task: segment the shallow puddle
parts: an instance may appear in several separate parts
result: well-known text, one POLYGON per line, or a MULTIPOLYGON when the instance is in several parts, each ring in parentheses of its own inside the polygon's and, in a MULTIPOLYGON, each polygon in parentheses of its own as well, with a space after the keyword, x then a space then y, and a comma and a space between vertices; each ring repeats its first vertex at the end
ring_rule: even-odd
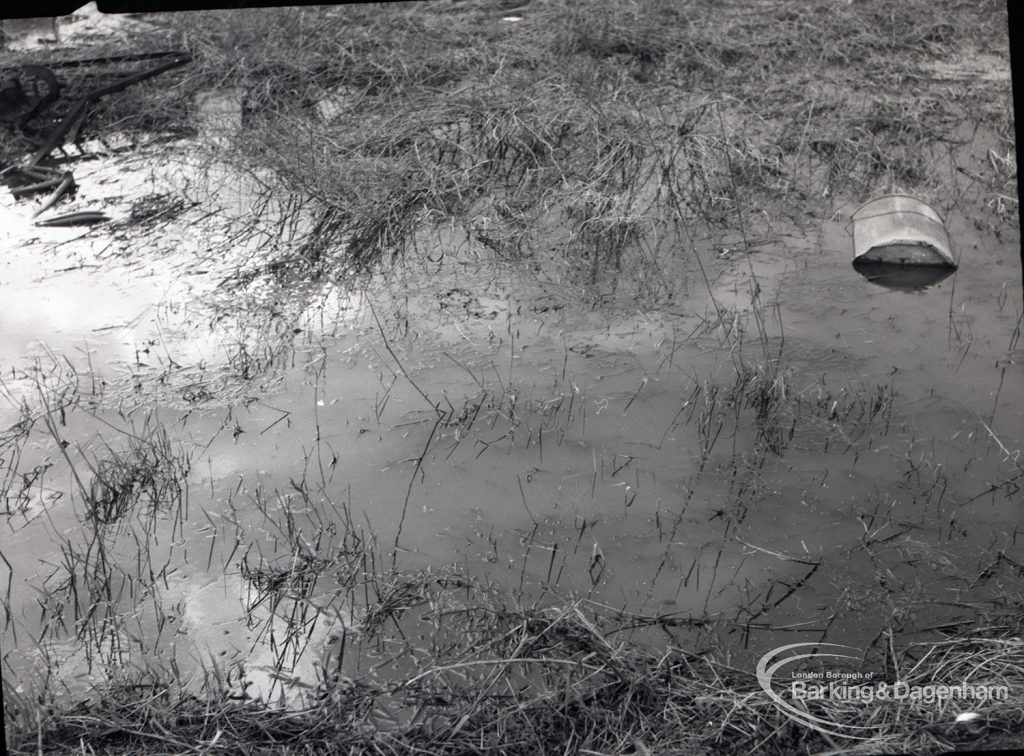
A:
MULTIPOLYGON (((112 161, 82 173, 79 203, 111 212, 115 224, 86 231, 30 228, 27 206, 5 206, 0 348, 6 359, 4 427, 34 413, 37 423, 4 459, 14 472, 2 552, 13 568, 4 647, 41 648, 62 661, 69 687, 84 686, 93 672, 71 634, 110 658, 152 657, 198 682, 218 664, 237 671, 226 687, 238 690, 242 666, 252 695, 293 703, 314 692, 342 632, 357 634, 370 600, 357 607, 323 560, 342 531, 358 532, 386 562, 499 586, 526 604, 571 599, 607 606, 688 644, 723 636, 737 654, 755 656, 791 637, 867 646, 887 627, 907 635, 974 618, 972 606, 1017 595, 1020 450, 1024 413, 1017 298, 1003 283, 1021 279, 1015 237, 998 240, 953 208, 947 222, 964 255, 957 274, 923 288, 894 291, 854 272, 843 218, 779 227, 752 251, 709 244, 697 250, 716 271, 709 290, 680 281, 684 308, 592 307, 524 270, 450 253, 441 265, 374 282, 358 293, 324 285, 278 319, 246 323, 244 297, 275 296, 273 287, 233 293, 221 284, 235 261, 203 255, 215 239, 194 206, 150 236, 157 249, 117 236, 117 218, 131 217, 131 198, 180 191, 133 165, 112 161), (105 598, 109 634, 92 637, 73 590, 90 582, 90 548, 82 528, 84 490, 104 484, 104 459, 161 454, 153 464, 187 469, 187 486, 168 500, 169 481, 132 473, 136 493, 157 492, 151 515, 109 512, 103 549, 121 588, 105 598), (233 295, 243 316, 223 316, 233 295)), ((243 190, 226 202, 244 213, 243 190)))

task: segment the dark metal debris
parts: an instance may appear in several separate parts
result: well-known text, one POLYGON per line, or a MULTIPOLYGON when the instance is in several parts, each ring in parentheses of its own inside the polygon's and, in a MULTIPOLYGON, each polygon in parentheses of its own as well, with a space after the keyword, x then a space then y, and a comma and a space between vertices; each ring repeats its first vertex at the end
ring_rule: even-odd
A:
POLYGON ((84 225, 90 225, 111 220, 104 213, 96 211, 82 211, 51 217, 40 221, 36 221, 35 225, 42 227, 62 227, 84 225))

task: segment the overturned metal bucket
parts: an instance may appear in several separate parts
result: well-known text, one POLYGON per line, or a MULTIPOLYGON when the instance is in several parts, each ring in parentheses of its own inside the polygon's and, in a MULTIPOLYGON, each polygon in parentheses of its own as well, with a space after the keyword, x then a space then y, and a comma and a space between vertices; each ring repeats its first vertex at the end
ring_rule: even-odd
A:
POLYGON ((873 199, 860 206, 852 215, 855 265, 867 263, 899 265, 958 267, 950 249, 949 238, 942 219, 934 209, 924 202, 910 195, 892 194, 873 199))

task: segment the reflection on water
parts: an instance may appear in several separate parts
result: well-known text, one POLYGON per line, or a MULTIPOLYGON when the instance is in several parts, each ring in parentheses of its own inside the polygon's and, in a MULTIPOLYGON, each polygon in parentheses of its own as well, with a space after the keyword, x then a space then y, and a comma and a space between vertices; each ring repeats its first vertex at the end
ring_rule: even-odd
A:
MULTIPOLYGON (((783 637, 867 643, 890 618, 912 629, 946 623, 961 603, 1009 592, 991 561, 997 552, 1018 563, 1024 558, 1016 531, 1015 468, 1024 399, 1009 338, 1020 313, 991 293, 1017 271, 1011 245, 981 242, 977 260, 957 277, 955 311, 943 297, 895 298, 850 274, 841 227, 793 228, 744 257, 724 257, 706 291, 679 275, 679 307, 661 311, 582 307, 565 288, 449 252, 435 269, 403 272, 398 293, 379 280, 361 296, 340 286, 324 290, 302 319, 282 309, 301 297, 267 286, 225 292, 212 238, 163 234, 174 246, 142 265, 106 249, 109 240, 13 223, 0 227, 6 282, 0 282, 0 351, 15 365, 38 340, 68 360, 67 379, 82 395, 101 392, 88 377, 130 371, 132 398, 152 412, 191 459, 188 505, 173 518, 110 529, 110 563, 126 593, 103 604, 132 634, 110 635, 137 655, 169 655, 180 672, 201 680, 209 662, 244 672, 250 695, 292 702, 309 693, 336 658, 337 637, 365 621, 374 596, 354 606, 325 539, 358 523, 386 561, 394 549, 401 570, 455 570, 461 578, 513 590, 524 603, 578 598, 644 616, 717 623, 738 643, 760 648, 783 637), (272 335, 285 334, 301 347, 277 363, 262 350, 272 335), (158 574, 139 589, 135 535, 158 574), (770 303, 764 344, 752 339, 756 302, 770 303), (269 326, 243 317, 256 301, 273 305, 269 326), (219 378, 239 374, 244 390, 230 395, 219 378)), ((126 435, 146 427, 110 388, 111 401, 58 419, 68 455, 45 433, 31 438, 18 465, 17 527, 0 544, 15 573, 9 599, 11 621, 25 647, 60 624, 40 617, 38 595, 53 595, 52 612, 70 615, 59 581, 38 568, 40 558, 53 565, 79 540, 81 501, 71 486, 72 469, 101 469, 126 435)), ((877 286, 919 292, 946 279, 953 269, 858 264, 855 269, 877 286)), ((247 192, 232 187, 232 173, 208 172, 209 195, 240 212, 247 192)), ((97 675, 71 665, 78 649, 58 638, 70 674, 97 675)), ((391 595, 412 602, 417 587, 394 582, 391 595)), ((31 379, 58 383, 56 371, 40 369, 31 379)), ((140 192, 165 189, 137 176, 140 192)), ((16 400, 7 425, 22 416, 16 400)))
POLYGON ((923 291, 943 281, 953 274, 956 269, 951 266, 937 265, 894 265, 876 262, 865 262, 858 260, 853 264, 856 271, 872 283, 891 289, 905 291, 923 291))

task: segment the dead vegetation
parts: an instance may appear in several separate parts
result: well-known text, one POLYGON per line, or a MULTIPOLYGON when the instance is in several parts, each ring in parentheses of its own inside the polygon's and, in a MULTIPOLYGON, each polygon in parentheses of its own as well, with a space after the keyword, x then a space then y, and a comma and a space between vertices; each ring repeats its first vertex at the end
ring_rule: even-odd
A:
MULTIPOLYGON (((220 88, 244 91, 243 129, 237 142, 204 156, 260 174, 263 218, 237 230, 265 244, 225 286, 341 278, 414 258, 423 233, 457 226, 473 246, 501 264, 556 258, 569 284, 594 285, 606 274, 641 281, 631 292, 651 304, 672 295, 662 268, 691 249, 696 234, 738 229, 748 244, 774 216, 828 215, 839 202, 894 188, 927 194, 956 171, 952 133, 965 124, 991 130, 1002 146, 971 181, 1003 223, 1013 221, 1012 122, 1001 81, 936 77, 935 63, 983 52, 1004 35, 1003 7, 953 8, 929 3, 696 4, 534 1, 514 23, 483 2, 266 10, 153 17, 163 38, 187 47, 196 62, 170 80, 120 94, 94 113, 89 128, 150 132, 179 128, 199 93, 220 88)), ((421 573, 394 569, 402 525, 388 554, 343 504, 330 506, 301 479, 282 495, 260 492, 245 503, 261 516, 273 543, 211 521, 208 570, 216 557, 243 582, 249 623, 274 641, 276 672, 284 681, 325 623, 340 622, 340 635, 301 707, 286 709, 246 697, 246 672, 210 665, 203 680, 183 679, 155 646, 171 615, 158 599, 170 575, 165 551, 184 519, 190 464, 158 425, 142 424, 113 443, 67 451, 86 544, 67 538, 40 601, 49 639, 74 636, 116 675, 69 706, 54 678, 22 689, 4 680, 5 719, 11 753, 476 753, 931 752, 1009 742, 1024 717, 1020 606, 1002 606, 980 629, 936 642, 879 652, 864 662, 908 683, 945 682, 953 669, 981 684, 1006 684, 1012 697, 962 725, 950 710, 911 701, 874 706, 819 701, 817 715, 879 729, 870 740, 852 745, 795 725, 765 695, 752 675, 676 644, 673 627, 714 625, 715 618, 627 614, 552 591, 548 605, 478 584, 455 569, 421 573), (152 597, 151 627, 130 625, 126 605, 152 597), (134 573, 110 557, 125 544, 140 554, 134 573), (639 631, 661 631, 670 643, 661 650, 639 631)), ((748 319, 722 309, 703 328, 731 348, 752 327, 756 360, 737 349, 732 380, 694 382, 675 419, 689 428, 698 460, 688 497, 710 476, 729 481, 721 516, 726 531, 763 499, 765 471, 792 448, 853 458, 890 431, 896 394, 892 384, 797 384, 767 331, 768 307, 753 293, 748 319)), ((434 424, 416 468, 436 441, 450 455, 462 442, 479 456, 493 449, 558 443, 584 415, 576 392, 531 397, 510 376, 459 401, 425 395, 434 424)), ((280 340, 294 325, 282 319, 232 348, 229 369, 247 382, 281 360, 280 340)), ((939 506, 946 487, 940 463, 907 456, 906 483, 916 503, 939 506)), ((63 404, 57 403, 8 430, 0 446, 12 470, 32 425, 40 422, 63 449, 63 404)), ((131 223, 152 225, 183 212, 182 202, 154 194, 135 203, 131 223)), ((35 480, 4 473, 9 512, 27 508, 35 480)), ((862 547, 875 560, 885 543, 870 518, 862 547)), ((760 616, 752 603, 737 625, 760 616)), ((685 524, 680 511, 668 540, 685 524)))
MULTIPOLYGON (((418 601, 407 599, 387 612, 412 612, 435 628, 432 647, 405 679, 329 675, 304 707, 293 711, 231 696, 224 680, 211 677, 205 695, 190 694, 178 680, 128 673, 95 699, 63 711, 42 711, 5 681, 4 702, 11 754, 64 753, 86 746, 91 754, 406 753, 410 752, 523 754, 543 752, 654 753, 802 753, 832 750, 853 753, 903 752, 932 753, 1013 743, 1024 721, 1019 691, 1024 673, 1019 619, 996 621, 948 640, 911 646, 866 666, 884 669, 883 677, 915 687, 946 683, 951 672, 960 672, 976 686, 1006 686, 1008 698, 988 702, 976 717, 967 701, 945 708, 920 700, 811 702, 810 712, 843 726, 873 727, 870 739, 839 745, 832 736, 796 726, 767 698, 752 675, 678 649, 658 653, 618 638, 624 618, 594 616, 585 603, 534 610, 458 606, 459 588, 439 588, 437 576, 426 576, 417 585, 418 601)), ((373 635, 387 635, 409 654, 407 643, 382 624, 373 635)), ((650 624, 671 623, 673 618, 648 617, 650 624)), ((384 662, 397 664, 399 654, 390 651, 384 662)))
MULTIPOLYGON (((281 234, 267 236, 257 273, 283 278, 338 277, 407 255, 429 229, 460 228, 473 245, 501 259, 561 259, 569 281, 592 285, 598 276, 639 279, 631 295, 652 302, 667 296, 663 268, 671 257, 686 256, 699 229, 738 229, 749 242, 771 219, 829 215, 837 203, 896 189, 930 197, 957 170, 964 188, 981 192, 998 218, 1012 221, 1012 113, 993 40, 1005 40, 1005 8, 990 2, 975 14, 916 1, 893 10, 883 3, 816 3, 777 6, 615 2, 533 3, 511 22, 490 2, 443 2, 409 5, 258 9, 239 17, 229 12, 152 15, 134 43, 185 49, 194 59, 188 67, 106 98, 87 121, 88 134, 180 132, 182 119, 196 114, 198 94, 234 90, 242 96, 243 126, 230 152, 244 171, 261 170, 281 234), (981 126, 994 134, 993 156, 987 165, 963 165, 954 154, 963 130, 981 126)), ((88 69, 67 68, 64 78, 87 75, 88 69)), ((29 125, 42 134, 51 122, 29 125)))
MULTIPOLYGON (((301 240, 266 247, 277 275, 337 275, 408 254, 425 229, 457 225, 478 246, 503 259, 532 258, 552 249, 585 281, 603 270, 658 279, 665 257, 691 244, 694 226, 739 227, 751 238, 767 212, 787 218, 822 212, 837 198, 854 202, 880 190, 929 191, 950 172, 951 134, 962 124, 982 124, 1013 147, 1003 83, 986 72, 936 74, 935 65, 980 54, 992 66, 991 41, 1005 36, 1004 10, 996 3, 972 16, 923 3, 906 5, 814 3, 770 8, 591 1, 583 3, 532 3, 519 21, 505 21, 499 9, 480 2, 305 9, 279 8, 250 11, 242 24, 229 12, 153 16, 153 27, 194 55, 194 63, 163 88, 171 108, 193 110, 197 93, 218 89, 243 92, 244 127, 234 148, 239 164, 269 169, 268 195, 290 198, 285 212, 303 218, 301 240)), ((111 125, 165 106, 151 91, 109 103, 111 125)), ((976 176, 1001 214, 1015 211, 998 162, 976 176)), ((643 296, 664 296, 663 288, 648 284, 643 296)))
MULTIPOLYGON (((259 489, 205 514, 210 552, 191 559, 210 574, 238 575, 247 627, 273 649, 272 688, 250 698, 253 670, 245 663, 225 668, 212 655, 198 674, 183 675, 174 657, 161 652, 184 612, 163 596, 174 573, 167 556, 188 517, 184 491, 190 467, 146 421, 94 459, 71 449, 100 482, 77 489, 85 541, 69 533, 39 601, 47 627, 38 649, 49 674, 3 683, 10 753, 61 753, 87 743, 93 753, 212 753, 427 752, 776 753, 912 751, 919 754, 1010 742, 1022 718, 1018 689, 1024 680, 1019 607, 972 605, 972 618, 985 617, 976 631, 954 622, 943 639, 896 648, 884 639, 868 648, 862 665, 891 683, 1006 685, 1009 698, 986 703, 976 718, 968 700, 946 708, 914 699, 874 704, 844 700, 812 702, 809 711, 845 727, 875 727, 868 741, 850 742, 798 726, 776 707, 752 674, 721 661, 714 637, 721 630, 749 632, 765 612, 752 603, 733 618, 620 611, 559 586, 566 564, 553 547, 542 599, 478 581, 455 565, 433 570, 399 569, 370 529, 356 524, 350 501, 334 501, 304 477, 276 493, 259 489), (87 692, 65 688, 58 675, 60 640, 73 635, 102 679, 87 692), (299 660, 319 654, 316 680, 297 675, 299 660), (685 629, 700 632, 704 651, 680 640, 685 629), (158 499, 171 507, 152 507, 147 497, 161 480, 158 499), (277 703, 298 689, 299 702, 277 703)), ((736 527, 772 484, 772 463, 792 446, 822 445, 847 458, 888 435, 895 392, 883 384, 836 391, 823 384, 794 390, 789 373, 741 366, 732 383, 697 382, 681 404, 676 420, 698 443, 701 464, 687 486, 698 491, 702 476, 730 480, 724 528, 736 527), (739 454, 726 439, 747 436, 739 454)), ((435 442, 448 452, 483 435, 504 446, 557 444, 581 422, 585 396, 541 400, 515 384, 493 386, 481 380, 480 391, 461 404, 437 401, 435 424, 420 459, 435 442)), ((862 540, 850 552, 868 551, 881 577, 898 579, 886 562, 892 516, 881 493, 862 540)), ((920 491, 928 510, 946 486, 935 464, 908 457, 906 484, 920 491)), ((895 633, 922 589, 910 583, 890 610, 895 633)), ((776 607, 804 586, 821 565, 808 557, 805 577, 779 586, 776 607)), ((59 444, 64 432, 58 407, 36 419, 59 444)), ((975 582, 999 574, 1019 574, 1020 567, 1002 555, 975 582)), ((686 511, 685 501, 666 542, 666 561, 686 511)), ((877 601, 877 591, 857 595, 846 587, 842 601, 877 601)), ((540 543, 536 523, 521 561, 524 574, 531 547, 540 543)), ((604 559, 592 558, 590 578, 600 582, 604 559)), ((66 410, 79 399, 69 388, 66 410)), ((924 548, 914 560, 937 556, 924 548)), ((315 478, 312 451, 306 465, 315 478)))

